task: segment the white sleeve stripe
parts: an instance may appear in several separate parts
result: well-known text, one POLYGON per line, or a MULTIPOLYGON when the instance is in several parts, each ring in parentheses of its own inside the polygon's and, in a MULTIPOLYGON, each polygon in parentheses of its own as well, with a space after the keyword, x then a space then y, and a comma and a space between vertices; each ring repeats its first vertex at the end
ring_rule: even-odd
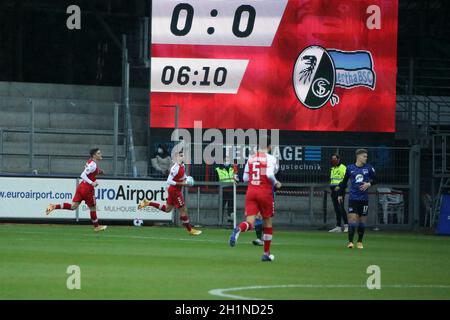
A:
POLYGON ((87 175, 88 174, 95 172, 96 168, 97 167, 95 162, 92 162, 88 164, 85 168, 84 173, 85 171, 87 175))
POLYGON ((174 177, 178 174, 180 166, 176 164, 172 167, 170 174, 170 175, 174 177))
POLYGON ((172 185, 176 185, 176 183, 173 179, 172 175, 169 175, 166 182, 168 183, 166 184, 172 185))
POLYGON ((80 176, 84 182, 85 182, 92 185, 93 181, 88 178, 86 173, 87 172, 83 171, 80 176))

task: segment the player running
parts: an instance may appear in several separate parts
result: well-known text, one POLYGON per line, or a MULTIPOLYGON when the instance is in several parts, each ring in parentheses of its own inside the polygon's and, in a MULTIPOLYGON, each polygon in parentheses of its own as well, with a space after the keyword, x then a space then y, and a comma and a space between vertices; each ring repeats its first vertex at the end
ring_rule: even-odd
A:
POLYGON ((259 212, 263 219, 263 227, 264 253, 261 259, 263 261, 274 261, 274 256, 270 254, 270 248, 272 237, 272 217, 274 213, 274 196, 273 188, 281 189, 281 183, 275 177, 275 173, 277 169, 277 163, 276 158, 268 153, 271 149, 270 141, 267 138, 267 147, 260 145, 258 152, 250 157, 246 164, 243 179, 245 182, 249 182, 245 202, 245 211, 246 221, 241 222, 233 231, 229 240, 229 246, 234 247, 241 232, 245 232, 253 229, 255 222, 255 217, 259 212))
POLYGON ((375 169, 369 164, 367 164, 368 154, 367 150, 363 149, 358 149, 356 152, 356 163, 348 166, 343 181, 338 185, 338 190, 341 194, 338 198, 338 202, 342 203, 346 188, 349 180, 351 181, 351 185, 349 193, 348 218, 349 224, 349 229, 348 236, 349 242, 347 247, 351 249, 354 247, 353 241, 356 227, 358 230, 358 236, 357 249, 363 249, 363 244, 362 242, 367 221, 368 207, 368 191, 369 187, 375 184, 375 169))
POLYGON ((82 182, 77 186, 76 193, 71 203, 53 204, 49 204, 46 210, 46 214, 49 215, 52 211, 61 209, 70 210, 76 210, 83 200, 90 209, 90 217, 96 232, 105 230, 108 226, 99 224, 96 213, 96 208, 95 187, 99 185, 95 178, 99 174, 103 174, 103 170, 98 167, 98 163, 102 158, 102 154, 99 148, 90 149, 90 159, 86 162, 84 171, 80 175, 82 182))
POLYGON ((151 206, 167 213, 171 211, 174 207, 179 209, 180 213, 180 219, 190 235, 196 236, 202 234, 201 230, 193 229, 190 223, 187 209, 183 198, 182 191, 182 186, 193 186, 194 182, 192 177, 185 175, 185 167, 183 160, 184 155, 182 151, 175 155, 175 162, 172 166, 167 180, 168 188, 168 198, 165 205, 145 199, 139 203, 138 208, 139 210, 147 206, 151 206))

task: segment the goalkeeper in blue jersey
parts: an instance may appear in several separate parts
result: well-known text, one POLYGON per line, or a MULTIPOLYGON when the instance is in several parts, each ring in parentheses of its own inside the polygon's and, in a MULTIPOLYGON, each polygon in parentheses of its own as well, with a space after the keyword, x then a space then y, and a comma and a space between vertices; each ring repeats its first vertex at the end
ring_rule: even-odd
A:
POLYGON ((356 163, 348 166, 343 180, 338 187, 340 194, 337 201, 342 202, 349 179, 351 183, 349 194, 348 217, 349 225, 348 240, 349 238, 348 248, 352 249, 354 245, 353 241, 356 228, 358 233, 357 249, 363 249, 363 243, 362 243, 367 221, 368 207, 368 190, 376 181, 375 169, 369 164, 367 164, 368 154, 367 150, 363 149, 358 149, 356 152, 356 163))

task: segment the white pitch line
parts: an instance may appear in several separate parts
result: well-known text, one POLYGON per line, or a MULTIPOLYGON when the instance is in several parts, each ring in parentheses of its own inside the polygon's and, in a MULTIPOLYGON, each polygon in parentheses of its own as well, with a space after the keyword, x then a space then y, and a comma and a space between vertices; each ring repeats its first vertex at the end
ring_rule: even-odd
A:
MULTIPOLYGON (((191 238, 192 239, 186 238, 175 238, 163 237, 145 236, 123 235, 112 235, 104 233, 100 235, 93 233, 77 233, 59 232, 51 231, 47 232, 27 231, 10 231, 16 234, 57 234, 67 236, 81 236, 109 238, 123 238, 127 239, 158 240, 186 241, 199 242, 203 242, 228 244, 228 237, 222 241, 216 240, 207 239, 191 238)), ((273 243, 271 244, 276 246, 280 245, 290 245, 287 243, 273 243)), ((242 242, 242 244, 247 244, 247 242, 242 242)), ((107 233, 109 231, 103 231, 107 233)))
MULTIPOLYGON (((145 236, 121 235, 111 235, 105 234, 99 235, 92 233, 88 234, 84 233, 72 233, 62 232, 64 233, 56 232, 46 232, 24 231, 14 231, 14 233, 19 234, 57 234, 66 236, 85 236, 92 237, 113 238, 125 238, 138 239, 163 240, 184 241, 201 242, 205 242, 224 243, 224 241, 212 240, 206 239, 202 239, 194 238, 196 239, 180 238, 159 237, 145 236)), ((107 233, 109 231, 103 231, 107 233)))
MULTIPOLYGON (((154 240, 161 240, 184 241, 200 242, 219 243, 223 243, 228 244, 228 235, 223 241, 206 239, 192 238, 178 238, 146 236, 120 235, 114 235, 102 234, 101 237, 104 238, 125 238, 138 239, 147 240, 145 239, 154 240)), ((16 231, 2 230, 0 225, 0 232, 10 232, 26 234, 61 234, 66 235, 81 236, 95 237, 99 236, 93 233, 86 234, 84 233, 80 234, 76 233, 58 232, 52 231, 46 232, 24 231, 16 231)), ((274 247, 289 245, 287 246, 306 247, 312 247, 309 245, 301 242, 301 239, 300 242, 271 242, 274 247)), ((246 245, 252 242, 248 241, 241 241, 240 244, 246 245)), ((431 238, 430 240, 439 240, 443 238, 439 238, 435 239, 431 238)), ((108 233, 108 231, 105 232, 108 233)), ((386 236, 389 237, 389 235, 386 236)))
MULTIPOLYGON (((265 300, 263 299, 243 296, 226 293, 225 292, 233 291, 252 290, 266 289, 277 288, 367 288, 367 286, 361 285, 340 284, 332 285, 325 285, 303 284, 299 284, 297 285, 293 284, 291 285, 279 285, 257 286, 238 287, 234 288, 216 289, 209 290, 208 293, 211 295, 218 296, 224 298, 229 298, 241 300, 265 300)), ((403 285, 382 285, 381 288, 398 288, 402 289, 407 288, 440 288, 449 289, 450 285, 428 285, 408 284, 403 285)))

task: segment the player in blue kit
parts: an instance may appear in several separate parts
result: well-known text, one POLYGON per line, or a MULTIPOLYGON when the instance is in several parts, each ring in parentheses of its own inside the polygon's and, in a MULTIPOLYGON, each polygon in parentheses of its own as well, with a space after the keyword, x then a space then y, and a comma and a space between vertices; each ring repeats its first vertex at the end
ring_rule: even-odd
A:
POLYGON ((348 166, 343 180, 338 187, 341 195, 338 197, 338 201, 342 202, 349 179, 351 183, 349 194, 348 217, 349 225, 348 240, 349 238, 348 248, 352 249, 354 245, 353 241, 356 228, 358 232, 358 236, 357 249, 363 249, 363 245, 362 242, 367 221, 368 207, 368 189, 375 184, 375 169, 369 164, 367 164, 368 154, 367 150, 363 149, 358 149, 356 152, 356 163, 348 166))

